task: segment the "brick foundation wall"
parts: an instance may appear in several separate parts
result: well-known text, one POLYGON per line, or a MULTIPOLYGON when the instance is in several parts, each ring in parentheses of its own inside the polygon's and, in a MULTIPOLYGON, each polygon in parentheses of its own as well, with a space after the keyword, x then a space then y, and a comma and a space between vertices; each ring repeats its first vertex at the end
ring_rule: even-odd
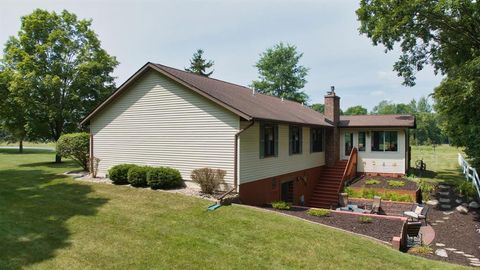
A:
POLYGON ((290 173, 246 183, 240 184, 239 189, 240 199, 242 203, 250 205, 264 205, 281 199, 281 184, 289 181, 293 181, 293 196, 294 204, 301 205, 301 196, 304 195, 304 201, 308 202, 315 186, 320 176, 324 166, 317 167, 290 173))

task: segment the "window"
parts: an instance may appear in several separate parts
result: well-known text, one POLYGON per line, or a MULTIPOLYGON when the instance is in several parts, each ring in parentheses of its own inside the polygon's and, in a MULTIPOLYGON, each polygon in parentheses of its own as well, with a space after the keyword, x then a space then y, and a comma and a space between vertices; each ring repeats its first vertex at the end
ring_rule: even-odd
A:
POLYGON ((397 131, 373 131, 372 134, 372 148, 371 146, 372 151, 397 151, 398 149, 398 136, 397 131))
POLYGON ((358 132, 358 151, 365 151, 366 143, 366 133, 364 132, 358 132))
POLYGON ((290 126, 289 139, 289 151, 290 155, 295 154, 300 154, 302 151, 302 128, 299 126, 290 126))
POLYGON ((349 156, 352 150, 353 146, 353 133, 350 132, 346 132, 345 135, 345 156, 349 156))
POLYGON ((319 128, 311 128, 311 134, 310 138, 311 148, 311 152, 322 152, 323 150, 323 129, 319 128))
POLYGON ((274 124, 266 123, 261 123, 260 126, 260 158, 270 157, 273 156, 277 156, 278 152, 278 126, 274 124))

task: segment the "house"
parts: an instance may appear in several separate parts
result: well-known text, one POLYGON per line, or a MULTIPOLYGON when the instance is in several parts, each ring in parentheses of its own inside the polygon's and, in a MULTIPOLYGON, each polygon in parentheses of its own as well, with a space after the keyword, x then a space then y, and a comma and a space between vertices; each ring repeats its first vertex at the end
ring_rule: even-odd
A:
POLYGON ((281 199, 299 204, 326 207, 337 202, 344 180, 360 173, 390 175, 395 176, 404 174, 408 168, 409 160, 408 128, 415 128, 415 117, 406 115, 340 116, 340 99, 333 90, 325 96, 325 114, 319 113, 302 104, 257 93, 251 89, 231 83, 194 74, 162 65, 147 63, 124 83, 107 99, 89 114, 81 123, 89 126, 91 136, 90 155, 100 159, 98 175, 105 175, 109 168, 117 164, 128 163, 157 166, 168 166, 178 169, 187 182, 193 169, 208 167, 226 170, 225 188, 235 187, 243 203, 258 205, 281 199))

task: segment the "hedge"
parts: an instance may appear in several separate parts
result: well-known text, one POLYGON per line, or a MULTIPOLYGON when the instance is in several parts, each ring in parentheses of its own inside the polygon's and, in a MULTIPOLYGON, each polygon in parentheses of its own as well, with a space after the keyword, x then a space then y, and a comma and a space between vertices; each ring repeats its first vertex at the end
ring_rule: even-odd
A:
POLYGON ((82 166, 84 170, 88 171, 89 149, 90 134, 83 132, 81 133, 75 133, 65 134, 60 137, 57 142, 56 148, 57 154, 63 157, 72 159, 82 166))
POLYGON ((147 176, 148 172, 152 169, 152 167, 146 166, 136 166, 131 168, 130 168, 128 172, 128 181, 132 186, 137 187, 142 187, 147 186, 147 176))
POLYGON ((147 184, 153 189, 167 189, 176 188, 182 186, 183 182, 180 172, 176 169, 168 167, 159 167, 157 168, 153 168, 148 172, 147 177, 147 184))
POLYGON ((119 165, 113 166, 113 167, 109 169, 108 174, 109 178, 111 179, 114 184, 128 184, 128 173, 130 169, 134 167, 138 167, 137 165, 131 164, 121 164, 119 165))

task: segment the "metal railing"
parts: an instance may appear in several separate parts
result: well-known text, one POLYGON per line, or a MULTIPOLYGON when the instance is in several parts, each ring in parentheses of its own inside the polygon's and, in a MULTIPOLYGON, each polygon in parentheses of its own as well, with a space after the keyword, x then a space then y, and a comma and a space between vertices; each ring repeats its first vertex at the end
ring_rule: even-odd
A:
POLYGON ((480 179, 476 169, 470 166, 468 162, 467 162, 459 152, 458 157, 458 162, 463 171, 463 173, 468 181, 472 182, 476 189, 477 193, 477 194, 480 198, 480 179))

